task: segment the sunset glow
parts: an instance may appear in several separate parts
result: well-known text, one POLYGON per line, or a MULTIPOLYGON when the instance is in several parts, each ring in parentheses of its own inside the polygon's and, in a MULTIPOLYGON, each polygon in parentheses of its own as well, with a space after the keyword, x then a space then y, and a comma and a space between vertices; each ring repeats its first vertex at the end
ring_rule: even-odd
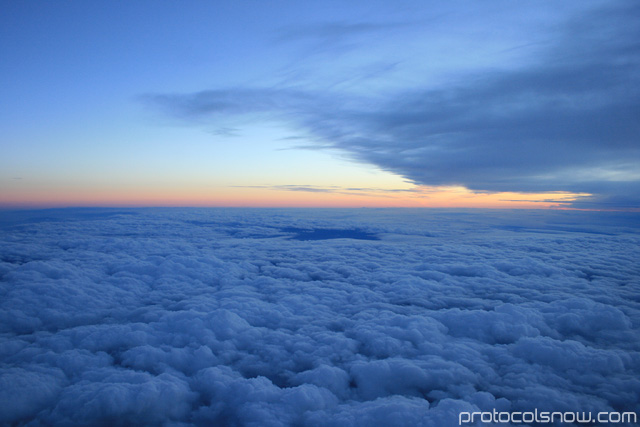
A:
POLYGON ((42 207, 121 206, 135 207, 154 206, 159 207, 182 206, 205 207, 406 207, 456 208, 461 207, 490 208, 557 208, 589 194, 555 193, 474 193, 462 187, 431 188, 427 187, 411 187, 404 189, 359 189, 334 187, 327 189, 310 187, 285 189, 274 187, 268 188, 234 187, 182 188, 178 189, 136 187, 118 188, 76 188, 72 192, 59 189, 23 191, 5 194, 4 207, 25 208, 42 207))

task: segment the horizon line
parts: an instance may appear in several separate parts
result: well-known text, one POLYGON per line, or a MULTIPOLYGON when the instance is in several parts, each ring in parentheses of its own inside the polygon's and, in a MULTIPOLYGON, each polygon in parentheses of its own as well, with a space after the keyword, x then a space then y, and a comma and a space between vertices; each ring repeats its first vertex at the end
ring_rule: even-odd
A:
POLYGON ((338 210, 364 209, 375 210, 463 210, 522 211, 532 210, 557 211, 614 212, 639 213, 640 209, 596 209, 578 208, 562 206, 524 207, 502 207, 452 206, 371 206, 279 206, 231 205, 214 205, 208 206, 186 205, 74 205, 52 206, 4 206, 0 204, 0 212, 36 211, 57 210, 88 209, 207 209, 274 209, 338 210))

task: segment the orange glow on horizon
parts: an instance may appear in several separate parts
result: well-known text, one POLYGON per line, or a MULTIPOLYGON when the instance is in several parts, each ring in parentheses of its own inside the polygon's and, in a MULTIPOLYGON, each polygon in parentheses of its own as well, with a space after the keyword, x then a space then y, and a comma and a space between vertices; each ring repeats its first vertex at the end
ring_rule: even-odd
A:
POLYGON ((0 196, 0 207, 11 208, 88 207, 93 206, 118 207, 323 207, 327 208, 388 207, 480 208, 503 208, 507 209, 520 208, 525 209, 564 208, 565 204, 589 194, 559 193, 475 193, 462 187, 425 187, 417 186, 403 189, 311 189, 299 189, 293 191, 275 187, 218 187, 185 189, 169 188, 93 188, 38 190, 15 192, 11 194, 0 196))

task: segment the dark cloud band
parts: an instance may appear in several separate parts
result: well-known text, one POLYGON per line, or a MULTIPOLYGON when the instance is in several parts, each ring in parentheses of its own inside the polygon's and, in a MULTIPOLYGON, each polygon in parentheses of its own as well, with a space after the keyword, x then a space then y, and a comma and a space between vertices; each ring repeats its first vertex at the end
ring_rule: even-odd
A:
POLYGON ((322 92, 284 87, 268 89, 252 88, 221 89, 190 94, 147 95, 145 99, 180 117, 223 121, 231 115, 258 115, 263 119, 285 121, 304 132, 320 147, 344 150, 354 161, 372 164, 423 185, 462 185, 473 190, 531 192, 564 191, 593 194, 584 204, 596 205, 600 201, 610 204, 623 199, 622 207, 640 207, 640 178, 636 169, 640 159, 640 52, 639 6, 635 4, 615 4, 567 22, 557 39, 531 64, 510 70, 471 72, 455 83, 433 88, 412 88, 391 94, 381 100, 339 92, 322 92))

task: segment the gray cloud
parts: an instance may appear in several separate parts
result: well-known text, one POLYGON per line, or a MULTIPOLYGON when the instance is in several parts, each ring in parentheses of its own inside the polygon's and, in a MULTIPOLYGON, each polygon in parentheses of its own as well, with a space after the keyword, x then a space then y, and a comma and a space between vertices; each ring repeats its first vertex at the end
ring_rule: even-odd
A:
POLYGON ((313 95, 301 91, 257 88, 234 88, 232 89, 209 90, 188 94, 145 94, 140 97, 141 101, 151 106, 155 106, 168 113, 186 119, 196 119, 205 116, 214 117, 222 115, 268 113, 277 114, 286 111, 302 111, 304 105, 315 102, 313 95))
POLYGON ((259 188, 286 191, 303 192, 326 193, 335 193, 355 195, 356 196, 374 194, 378 197, 385 193, 403 193, 428 194, 430 191, 419 187, 404 189, 398 189, 367 187, 359 187, 321 186, 309 185, 290 184, 286 185, 235 185, 230 187, 239 188, 259 188))
POLYGON ((188 118, 204 116, 221 119, 223 115, 262 114, 266 119, 284 120, 307 132, 316 147, 344 150, 353 161, 369 163, 407 178, 417 184, 434 185, 460 184, 477 191, 565 191, 594 193, 589 203, 612 203, 625 197, 624 207, 640 207, 640 199, 629 197, 640 193, 640 178, 636 169, 640 161, 640 29, 640 5, 615 3, 610 6, 579 16, 565 24, 563 32, 535 63, 511 70, 475 72, 445 87, 409 89, 389 95, 386 99, 368 99, 342 93, 321 93, 288 88, 266 89, 225 89, 188 94, 147 95, 146 99, 169 110, 172 114, 188 118))

